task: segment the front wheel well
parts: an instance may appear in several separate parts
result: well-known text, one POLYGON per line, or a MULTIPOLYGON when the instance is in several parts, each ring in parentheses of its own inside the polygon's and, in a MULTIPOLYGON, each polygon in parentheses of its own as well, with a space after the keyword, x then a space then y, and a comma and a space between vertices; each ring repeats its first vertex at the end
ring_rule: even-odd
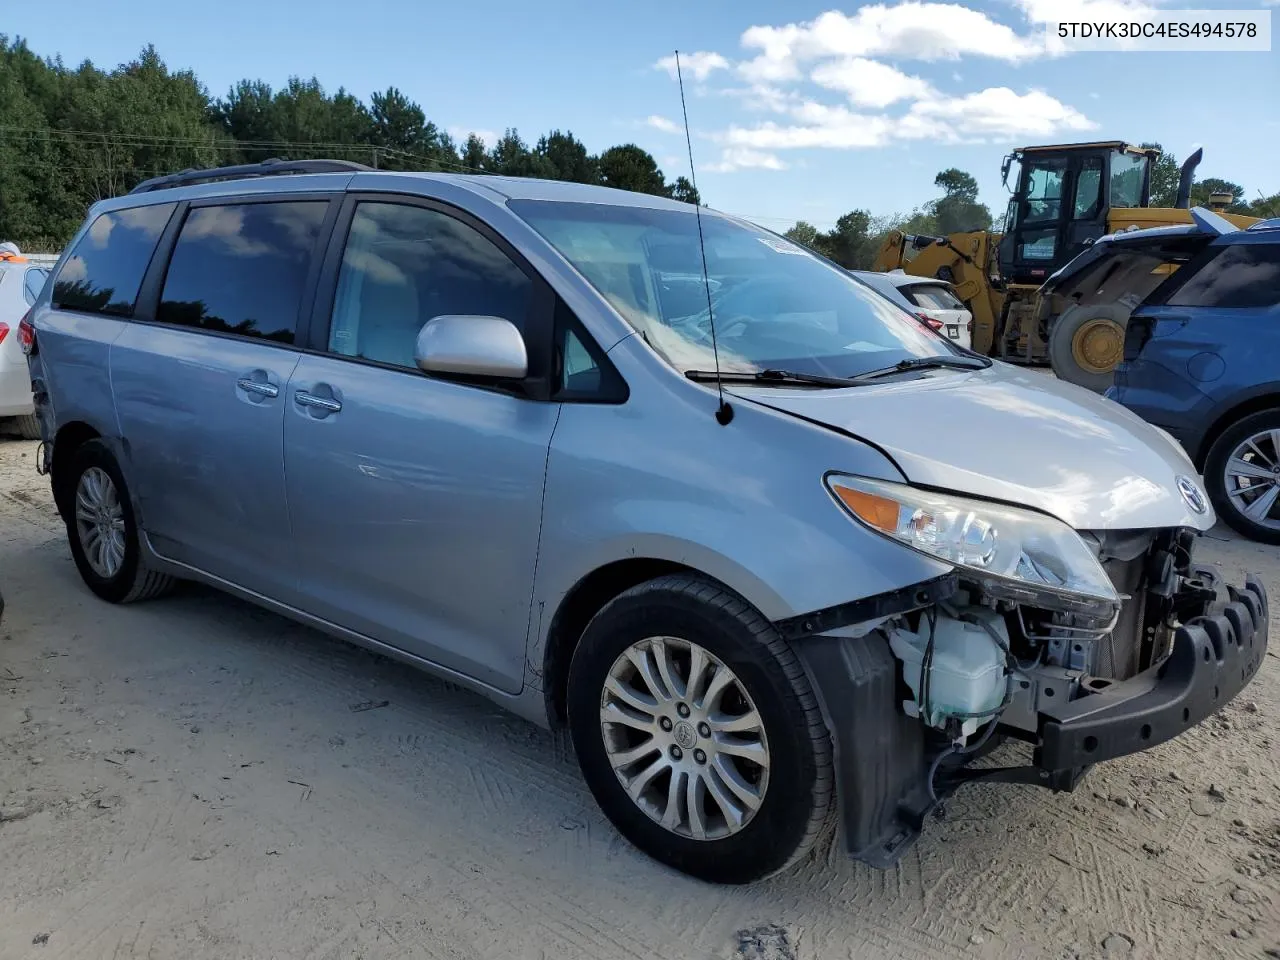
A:
POLYGON ((98 439, 100 435, 93 427, 81 421, 72 421, 59 428, 53 443, 53 453, 49 471, 54 499, 60 515, 65 521, 69 515, 70 504, 65 483, 65 474, 73 460, 76 450, 90 440, 98 439))
POLYGON ((588 624, 603 607, 626 590, 652 579, 672 573, 693 572, 691 568, 675 562, 649 558, 630 558, 605 565, 586 575, 564 596, 556 610, 549 630, 543 655, 543 688, 550 720, 563 722, 567 715, 566 703, 569 666, 573 653, 588 624))
POLYGON ((1205 468, 1209 453, 1217 439, 1236 422, 1248 416, 1271 409, 1280 408, 1280 392, 1264 394, 1242 402, 1218 416, 1204 434, 1193 459, 1196 469, 1202 472, 1205 468))

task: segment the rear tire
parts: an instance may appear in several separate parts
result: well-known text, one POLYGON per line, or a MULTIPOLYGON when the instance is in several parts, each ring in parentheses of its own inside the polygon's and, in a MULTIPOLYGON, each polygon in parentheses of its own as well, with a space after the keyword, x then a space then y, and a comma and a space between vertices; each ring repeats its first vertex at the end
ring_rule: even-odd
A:
POLYGON ((1242 419, 1223 432, 1212 445, 1206 459, 1204 474, 1205 486, 1219 517, 1240 534, 1259 542, 1280 545, 1280 452, 1280 410, 1272 409, 1253 414, 1242 419), (1250 507, 1262 511, 1262 518, 1248 516, 1250 507))
POLYGON ((59 479, 65 484, 66 522, 70 549, 77 568, 86 585, 100 598, 112 603, 126 603, 155 598, 169 591, 176 582, 172 577, 146 568, 142 560, 138 527, 125 481, 113 454, 102 440, 89 440, 74 451, 66 476, 59 479))
POLYGON ((42 433, 39 419, 35 414, 19 416, 14 418, 14 425, 20 437, 26 440, 42 440, 42 433))
POLYGON ((1124 334, 1130 312, 1130 308, 1118 303, 1085 306, 1077 305, 1068 308, 1053 322, 1047 351, 1054 374, 1059 378, 1102 394, 1112 385, 1115 366, 1122 360, 1124 334), (1118 335, 1118 342, 1112 341, 1118 335))
POLYGON ((588 625, 571 661, 568 688, 569 723, 583 776, 604 813, 629 841, 652 858, 705 881, 734 884, 750 882, 783 870, 801 858, 822 837, 834 809, 832 742, 810 684, 797 657, 768 621, 741 598, 705 578, 681 574, 661 577, 626 591, 603 608, 588 625))

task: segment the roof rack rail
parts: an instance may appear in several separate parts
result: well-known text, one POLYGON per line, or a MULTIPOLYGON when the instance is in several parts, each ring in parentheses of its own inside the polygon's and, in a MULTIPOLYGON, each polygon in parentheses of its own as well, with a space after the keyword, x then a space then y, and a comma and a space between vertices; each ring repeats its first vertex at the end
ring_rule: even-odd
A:
POLYGON ((167 188, 219 181, 281 175, 319 173, 367 171, 374 169, 358 162, 329 159, 305 160, 288 160, 273 158, 258 163, 203 169, 187 169, 175 174, 152 178, 144 181, 131 190, 130 194, 144 193, 167 188))

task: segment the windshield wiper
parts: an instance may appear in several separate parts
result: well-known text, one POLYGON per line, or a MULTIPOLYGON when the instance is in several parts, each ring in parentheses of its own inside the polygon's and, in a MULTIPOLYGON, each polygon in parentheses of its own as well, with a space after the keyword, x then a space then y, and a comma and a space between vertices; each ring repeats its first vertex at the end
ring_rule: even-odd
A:
POLYGON ((849 379, 802 373, 767 368, 759 371, 750 372, 732 371, 686 370, 683 375, 696 382, 710 382, 776 384, 796 383, 836 387, 847 387, 855 385, 853 381, 849 379))
POLYGON ((984 369, 990 366, 992 361, 978 356, 936 356, 932 357, 918 357, 905 359, 892 366, 870 371, 851 378, 856 381, 864 381, 907 371, 931 369, 946 369, 969 370, 984 369))

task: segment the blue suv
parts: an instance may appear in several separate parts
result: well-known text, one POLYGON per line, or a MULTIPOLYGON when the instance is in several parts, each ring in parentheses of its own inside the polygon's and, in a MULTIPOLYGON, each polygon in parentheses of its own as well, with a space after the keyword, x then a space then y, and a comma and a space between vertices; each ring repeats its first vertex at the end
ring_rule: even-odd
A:
MULTIPOLYGON (((1203 475, 1207 491, 1220 517, 1242 534, 1259 541, 1280 545, 1280 219, 1264 221, 1242 231, 1212 215, 1200 217, 1178 241, 1186 245, 1187 260, 1134 310, 1127 325, 1124 360, 1107 395, 1168 432, 1184 446, 1203 475)), ((1167 246, 1171 227, 1162 231, 1140 231, 1167 246)), ((1127 239, 1130 251, 1138 238, 1137 232, 1127 239)))

